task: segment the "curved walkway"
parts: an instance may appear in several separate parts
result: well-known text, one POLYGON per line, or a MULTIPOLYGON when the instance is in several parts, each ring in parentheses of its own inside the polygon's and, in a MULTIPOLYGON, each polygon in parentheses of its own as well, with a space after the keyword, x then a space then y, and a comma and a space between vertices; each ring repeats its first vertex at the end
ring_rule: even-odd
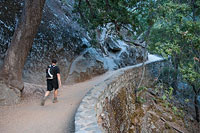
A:
POLYGON ((109 77, 114 72, 107 72, 107 73, 84 82, 72 85, 67 86, 63 86, 59 93, 59 97, 58 98, 59 102, 54 104, 50 98, 46 100, 45 106, 40 106, 40 99, 35 99, 32 101, 27 102, 23 102, 20 104, 12 106, 8 106, 0 107, 0 132, 3 133, 69 133, 74 132, 74 117, 76 110, 85 94, 89 91, 89 89, 103 81, 109 77))

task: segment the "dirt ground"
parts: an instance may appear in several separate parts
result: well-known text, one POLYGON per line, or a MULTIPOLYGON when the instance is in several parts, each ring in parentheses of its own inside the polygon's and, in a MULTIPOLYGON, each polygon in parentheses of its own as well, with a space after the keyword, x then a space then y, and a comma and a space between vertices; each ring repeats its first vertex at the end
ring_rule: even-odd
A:
POLYGON ((69 133, 74 132, 74 117, 76 110, 85 94, 95 85, 103 81, 107 78, 113 73, 111 72, 107 72, 107 73, 84 82, 75 84, 74 85, 64 86, 59 90, 58 103, 52 103, 52 95, 48 98, 45 104, 45 106, 40 106, 40 104, 41 98, 30 98, 26 97, 20 104, 11 106, 1 106, 0 109, 0 132, 3 133, 69 133))

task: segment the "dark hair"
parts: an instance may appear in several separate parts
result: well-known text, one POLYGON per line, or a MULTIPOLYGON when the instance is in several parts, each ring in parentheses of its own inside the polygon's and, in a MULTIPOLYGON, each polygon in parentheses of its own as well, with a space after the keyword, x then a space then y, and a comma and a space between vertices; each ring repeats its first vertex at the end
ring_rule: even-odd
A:
POLYGON ((56 59, 52 59, 52 63, 55 63, 56 65, 57 61, 56 59))

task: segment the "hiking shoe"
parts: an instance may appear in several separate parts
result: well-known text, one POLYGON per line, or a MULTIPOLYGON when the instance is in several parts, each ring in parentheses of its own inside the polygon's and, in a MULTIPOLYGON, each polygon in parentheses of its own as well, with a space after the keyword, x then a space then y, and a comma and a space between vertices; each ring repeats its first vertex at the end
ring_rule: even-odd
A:
POLYGON ((41 105, 42 106, 44 106, 45 102, 42 98, 41 105))
POLYGON ((53 101, 53 103, 57 103, 58 102, 57 98, 54 98, 53 101))
POLYGON ((43 106, 44 106, 46 99, 46 98, 45 96, 42 100, 40 105, 43 106))

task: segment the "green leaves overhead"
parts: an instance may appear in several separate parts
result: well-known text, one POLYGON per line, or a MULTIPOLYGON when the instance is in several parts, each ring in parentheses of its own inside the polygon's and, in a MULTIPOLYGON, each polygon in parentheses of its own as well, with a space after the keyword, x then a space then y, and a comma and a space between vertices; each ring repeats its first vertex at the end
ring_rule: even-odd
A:
POLYGON ((152 25, 153 23, 153 9, 155 5, 155 0, 145 0, 141 1, 137 0, 75 0, 75 12, 79 12, 79 13, 81 17, 81 24, 88 28, 89 29, 95 29, 98 27, 103 27, 108 23, 115 26, 115 30, 119 30, 124 26, 131 26, 132 30, 130 31, 136 31, 141 33, 145 31, 147 29, 148 25, 152 25))

